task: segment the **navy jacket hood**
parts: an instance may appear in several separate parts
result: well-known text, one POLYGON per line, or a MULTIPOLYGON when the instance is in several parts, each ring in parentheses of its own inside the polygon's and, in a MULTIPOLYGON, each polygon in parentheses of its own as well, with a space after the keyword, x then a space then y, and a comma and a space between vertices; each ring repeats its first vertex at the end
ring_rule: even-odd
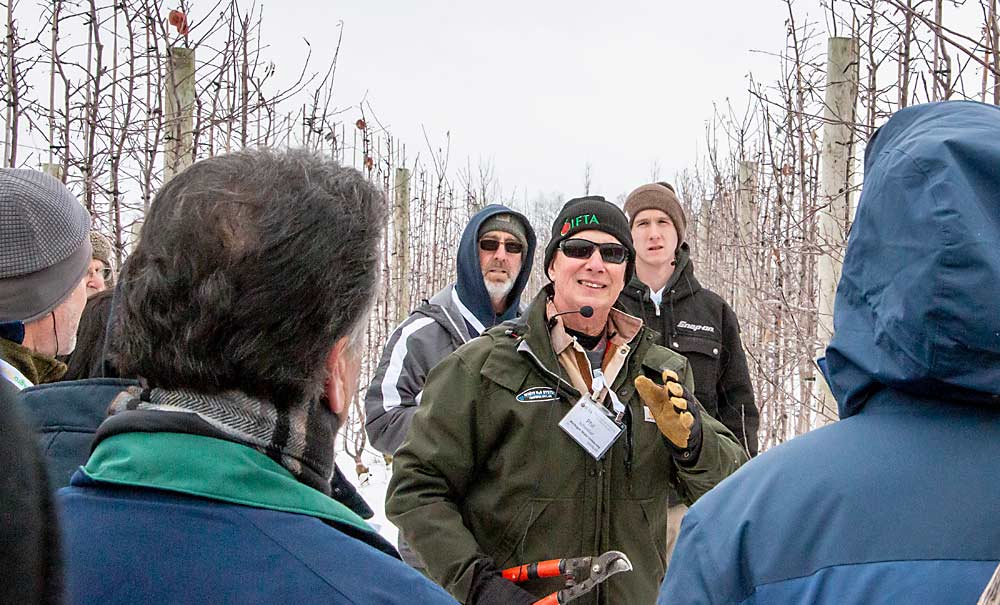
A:
POLYGON ((843 419, 859 412, 872 394, 884 386, 943 401, 978 402, 1000 407, 1000 112, 1000 107, 965 100, 914 106, 897 112, 875 135, 866 149, 864 187, 850 235, 834 307, 834 336, 827 349, 827 376, 843 419))
POLYGON ((529 221, 524 215, 500 204, 492 204, 487 206, 472 217, 466 227, 461 238, 457 256, 457 276, 456 289, 461 302, 488 328, 518 316, 520 307, 520 297, 529 277, 536 246, 536 237, 529 221), (511 214, 519 218, 524 224, 527 238, 527 248, 522 254, 522 265, 513 287, 507 298, 507 310, 501 315, 496 315, 493 310, 491 301, 485 285, 479 263, 478 242, 478 232, 483 223, 489 218, 498 214, 511 214))

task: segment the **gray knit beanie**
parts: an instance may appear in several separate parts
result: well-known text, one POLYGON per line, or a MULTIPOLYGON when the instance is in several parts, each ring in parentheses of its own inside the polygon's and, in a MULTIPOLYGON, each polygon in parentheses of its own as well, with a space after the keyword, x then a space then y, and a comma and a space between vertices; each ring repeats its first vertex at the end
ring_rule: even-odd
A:
POLYGON ((520 218, 513 214, 509 213, 498 213, 487 218, 482 224, 478 231, 478 238, 482 238, 487 233, 491 231, 501 231, 509 234, 513 236, 523 245, 527 245, 526 229, 520 218))
POLYGON ((43 317, 65 300, 83 279, 91 260, 92 248, 89 240, 90 218, 86 210, 60 181, 46 174, 32 170, 2 168, 0 172, 0 321, 21 321, 27 323, 43 317))

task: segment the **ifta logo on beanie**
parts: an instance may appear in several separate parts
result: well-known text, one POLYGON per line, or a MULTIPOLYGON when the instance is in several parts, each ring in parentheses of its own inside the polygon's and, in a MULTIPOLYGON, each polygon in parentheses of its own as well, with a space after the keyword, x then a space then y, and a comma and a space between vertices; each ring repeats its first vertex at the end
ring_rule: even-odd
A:
POLYGON ((560 234, 561 236, 565 236, 571 229, 581 225, 600 224, 600 223, 596 214, 584 214, 566 220, 562 227, 560 234))

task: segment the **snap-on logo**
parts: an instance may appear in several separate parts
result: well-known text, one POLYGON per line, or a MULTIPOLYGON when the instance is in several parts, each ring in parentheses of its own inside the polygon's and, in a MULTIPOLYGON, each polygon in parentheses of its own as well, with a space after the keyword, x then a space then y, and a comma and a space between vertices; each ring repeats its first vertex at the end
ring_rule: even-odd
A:
POLYGON ((554 389, 547 387, 536 387, 525 390, 516 396, 517 401, 522 402, 540 402, 557 400, 557 395, 554 389))
POLYGON ((704 331, 710 333, 716 332, 713 326, 703 325, 699 325, 691 324, 683 320, 677 324, 678 329, 679 328, 687 329, 696 332, 700 331, 704 331))

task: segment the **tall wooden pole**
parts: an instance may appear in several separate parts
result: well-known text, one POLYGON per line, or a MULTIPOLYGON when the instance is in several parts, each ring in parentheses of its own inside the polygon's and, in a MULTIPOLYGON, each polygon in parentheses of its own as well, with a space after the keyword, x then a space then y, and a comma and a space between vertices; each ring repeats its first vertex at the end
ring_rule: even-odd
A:
POLYGON ((741 278, 748 277, 748 268, 754 256, 753 247, 756 240, 756 200, 754 194, 757 162, 742 160, 738 164, 737 213, 737 232, 739 248, 735 252, 738 282, 737 286, 736 311, 739 316, 747 317, 750 302, 748 294, 749 280, 741 278))
MULTIPOLYGON (((823 138, 820 162, 820 205, 818 231, 820 252, 817 269, 819 281, 818 322, 818 339, 822 343, 820 354, 833 334, 833 307, 837 284, 840 277, 848 227, 852 216, 851 199, 854 129, 858 91, 858 43, 855 38, 829 38, 823 138)), ((837 405, 824 381, 818 381, 822 405, 820 422, 824 423, 838 419, 837 405)))
POLYGON ((708 244, 711 214, 711 201, 707 196, 702 199, 697 216, 697 221, 696 241, 692 243, 695 245, 694 252, 697 258, 703 263, 707 262, 709 253, 708 244))
POLYGON ((193 49, 173 47, 168 50, 167 88, 165 94, 166 118, 166 133, 164 138, 166 145, 164 160, 164 183, 193 162, 192 138, 195 89, 195 54, 193 49))
POLYGON ((394 228, 393 239, 395 250, 398 285, 398 299, 396 317, 397 323, 401 323, 409 314, 411 284, 410 241, 409 223, 410 209, 410 171, 405 168, 397 168, 395 173, 394 194, 395 201, 393 211, 394 217, 394 228))

